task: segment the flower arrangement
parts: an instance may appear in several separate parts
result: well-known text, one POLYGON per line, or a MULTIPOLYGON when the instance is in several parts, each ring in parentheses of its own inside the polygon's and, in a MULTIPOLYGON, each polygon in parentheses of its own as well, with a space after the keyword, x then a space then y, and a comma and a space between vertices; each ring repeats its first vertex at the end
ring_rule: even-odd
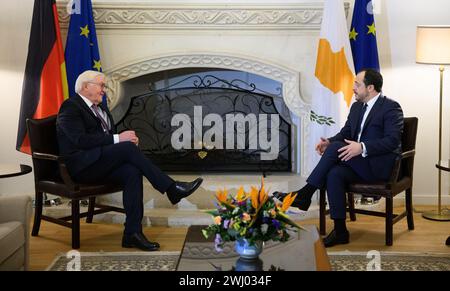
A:
POLYGON ((217 201, 215 209, 207 212, 213 216, 214 223, 202 230, 205 239, 215 234, 215 246, 217 251, 221 251, 223 247, 224 242, 238 240, 244 238, 248 240, 251 245, 258 241, 287 241, 289 237, 288 229, 294 230, 301 227, 291 220, 285 212, 290 207, 296 196, 291 193, 285 197, 282 203, 274 200, 264 189, 264 179, 260 189, 252 186, 249 193, 245 192, 242 185, 234 197, 228 196, 227 189, 217 191, 216 196, 217 201))

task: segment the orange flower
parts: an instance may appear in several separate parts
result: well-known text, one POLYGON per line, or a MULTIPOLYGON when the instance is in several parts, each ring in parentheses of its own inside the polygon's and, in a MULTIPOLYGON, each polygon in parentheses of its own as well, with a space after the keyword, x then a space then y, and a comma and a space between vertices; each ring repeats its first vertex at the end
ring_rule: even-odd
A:
POLYGON ((282 203, 281 210, 281 211, 285 212, 291 205, 294 201, 295 197, 296 199, 297 194, 293 195, 292 196, 292 192, 285 197, 282 203))
POLYGON ((258 197, 259 195, 258 189, 252 186, 251 189, 250 193, 252 205, 254 209, 257 209, 259 205, 258 197))
POLYGON ((259 195, 259 204, 262 205, 267 201, 268 197, 268 193, 266 193, 264 186, 264 178, 262 178, 262 182, 261 189, 259 195))
POLYGON ((217 194, 216 197, 218 201, 222 203, 226 203, 228 202, 227 199, 227 191, 225 188, 222 192, 222 190, 219 190, 215 193, 217 194))
POLYGON ((216 225, 220 225, 221 224, 222 218, 220 216, 216 216, 215 218, 214 216, 214 222, 216 225))

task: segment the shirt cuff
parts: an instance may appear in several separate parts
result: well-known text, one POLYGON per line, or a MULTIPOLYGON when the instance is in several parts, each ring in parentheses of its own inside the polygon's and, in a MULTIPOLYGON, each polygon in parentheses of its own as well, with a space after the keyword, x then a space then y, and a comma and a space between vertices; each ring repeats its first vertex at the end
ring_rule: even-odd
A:
POLYGON ((115 144, 119 143, 120 139, 119 141, 119 135, 118 134, 114 134, 113 136, 114 144, 115 144))
POLYGON ((362 156, 363 157, 367 157, 367 152, 365 144, 362 142, 361 143, 363 149, 362 156))

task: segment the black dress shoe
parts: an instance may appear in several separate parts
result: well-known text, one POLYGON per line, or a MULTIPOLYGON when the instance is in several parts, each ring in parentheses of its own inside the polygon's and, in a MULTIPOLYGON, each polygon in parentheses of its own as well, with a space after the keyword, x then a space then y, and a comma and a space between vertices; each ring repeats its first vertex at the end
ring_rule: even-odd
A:
MULTIPOLYGON (((301 194, 302 193, 297 192, 298 193, 291 206, 299 208, 300 210, 307 211, 309 208, 311 204, 311 198, 307 197, 303 197, 306 196, 301 194)), ((274 191, 273 196, 278 199, 282 201, 289 193, 275 192, 274 191)), ((292 192, 295 195, 296 192, 292 192)))
POLYGON ((156 251, 159 249, 160 245, 157 243, 148 241, 146 237, 141 233, 135 233, 131 235, 123 235, 122 243, 122 247, 127 248, 138 248, 144 251, 156 251))
POLYGON ((168 198, 173 205, 177 204, 180 200, 190 195, 194 192, 196 191, 203 181, 203 179, 202 178, 198 178, 192 182, 180 182, 176 181, 169 189, 167 192, 168 198))
POLYGON ((331 247, 338 244, 348 244, 349 242, 349 232, 347 231, 338 234, 335 230, 334 230, 330 232, 327 237, 324 238, 323 241, 325 247, 331 247))

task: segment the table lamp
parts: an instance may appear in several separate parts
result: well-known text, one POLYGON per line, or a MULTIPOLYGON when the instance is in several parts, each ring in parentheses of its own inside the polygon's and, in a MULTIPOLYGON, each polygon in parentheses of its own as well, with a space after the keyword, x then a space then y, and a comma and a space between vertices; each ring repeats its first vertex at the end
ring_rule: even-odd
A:
MULTIPOLYGON (((439 111, 439 150, 438 162, 440 165, 442 158, 442 106, 443 84, 443 79, 444 65, 450 65, 450 26, 417 26, 416 53, 416 63, 423 64, 439 65, 440 77, 439 111)), ((450 220, 450 211, 442 209, 441 200, 441 169, 438 169, 438 209, 436 210, 425 212, 421 215, 425 218, 440 221, 446 221, 450 220)))

